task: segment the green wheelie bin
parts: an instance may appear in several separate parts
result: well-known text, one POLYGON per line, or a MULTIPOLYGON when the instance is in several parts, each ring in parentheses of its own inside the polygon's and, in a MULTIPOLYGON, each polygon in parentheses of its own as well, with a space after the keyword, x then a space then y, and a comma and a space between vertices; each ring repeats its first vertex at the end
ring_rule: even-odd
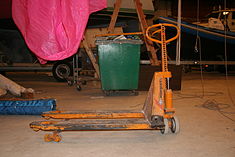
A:
POLYGON ((106 95, 110 95, 112 92, 117 91, 132 91, 135 95, 138 94, 135 90, 138 88, 139 73, 140 57, 140 47, 142 43, 143 42, 139 39, 126 39, 122 40, 96 40, 96 44, 98 45, 98 53, 101 83, 102 89, 105 93, 106 95))

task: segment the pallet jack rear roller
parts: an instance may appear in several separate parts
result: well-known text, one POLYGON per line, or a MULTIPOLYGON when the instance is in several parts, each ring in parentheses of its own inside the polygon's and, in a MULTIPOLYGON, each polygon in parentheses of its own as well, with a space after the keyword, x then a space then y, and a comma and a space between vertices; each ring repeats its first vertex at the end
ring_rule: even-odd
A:
POLYGON ((160 128, 160 132, 163 134, 168 134, 169 132, 169 128, 168 119, 166 118, 163 119, 164 126, 161 130, 160 128))
POLYGON ((114 130, 118 131, 127 130, 159 130, 163 134, 167 134, 171 131, 173 133, 178 133, 180 130, 180 126, 178 118, 175 115, 175 108, 173 108, 172 97, 172 91, 169 86, 169 79, 171 78, 171 74, 168 70, 167 62, 167 58, 166 43, 170 42, 176 39, 179 35, 179 30, 177 26, 170 24, 159 24, 148 27, 146 31, 146 37, 150 40, 157 43, 161 44, 162 51, 162 72, 155 72, 152 81, 148 94, 143 107, 141 111, 55 111, 45 112, 41 115, 48 120, 46 121, 37 121, 30 123, 30 127, 35 131, 41 130, 44 131, 52 131, 52 134, 46 134, 43 139, 47 142, 53 141, 60 142, 62 137, 58 133, 65 131, 103 131, 114 130), (165 31, 165 27, 171 27, 176 28, 177 32, 176 36, 170 39, 166 40, 165 31), (154 38, 157 33, 161 33, 161 40, 154 38))
POLYGON ((62 138, 61 135, 60 135, 56 132, 51 133, 53 134, 45 134, 44 136, 44 140, 45 142, 49 142, 53 141, 56 142, 60 142, 62 138))
POLYGON ((174 133, 178 133, 180 130, 179 124, 179 120, 178 120, 177 116, 175 116, 170 119, 171 121, 171 128, 170 128, 173 134, 174 133))

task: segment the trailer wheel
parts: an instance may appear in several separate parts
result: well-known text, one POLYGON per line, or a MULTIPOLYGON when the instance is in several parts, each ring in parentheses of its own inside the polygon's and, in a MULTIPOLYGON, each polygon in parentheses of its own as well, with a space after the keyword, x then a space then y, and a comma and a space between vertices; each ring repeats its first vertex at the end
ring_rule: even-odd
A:
POLYGON ((163 122, 164 120, 164 124, 165 126, 160 130, 162 134, 168 134, 169 132, 169 126, 168 119, 166 118, 164 118, 163 122))
POLYGON ((53 66, 52 70, 53 76, 56 80, 60 82, 63 82, 68 81, 66 79, 73 74, 72 65, 68 62, 64 61, 60 61, 56 63, 53 66))
POLYGON ((171 120, 171 129, 172 133, 178 133, 180 130, 180 126, 178 118, 175 116, 169 120, 171 120))

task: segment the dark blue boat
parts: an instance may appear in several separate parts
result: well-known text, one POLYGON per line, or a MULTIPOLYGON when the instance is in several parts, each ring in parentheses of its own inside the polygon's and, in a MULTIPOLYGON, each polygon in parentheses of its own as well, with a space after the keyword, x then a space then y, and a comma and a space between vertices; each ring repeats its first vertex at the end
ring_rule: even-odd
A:
MULTIPOLYGON (((235 33, 233 32, 226 31, 209 28, 182 21, 181 28, 181 61, 194 61, 198 63, 201 59, 205 64, 205 61, 221 61, 216 63, 220 64, 224 64, 224 60, 231 61, 235 61, 235 33)), ((173 43, 168 44, 168 53, 169 57, 173 60, 175 60, 175 58, 176 42, 171 42, 173 43)), ((177 23, 176 19, 171 18, 167 17, 159 17, 156 23, 169 23, 177 25, 177 23)))
MULTIPOLYGON (((198 25, 193 24, 186 22, 182 22, 181 25, 181 29, 182 31, 193 35, 197 35, 197 34, 201 37, 222 42, 225 42, 225 38, 227 43, 235 44, 235 32, 226 31, 210 28, 205 27, 198 25)), ((177 25, 177 21, 175 19, 167 17, 159 17, 159 23, 169 23, 177 25)))

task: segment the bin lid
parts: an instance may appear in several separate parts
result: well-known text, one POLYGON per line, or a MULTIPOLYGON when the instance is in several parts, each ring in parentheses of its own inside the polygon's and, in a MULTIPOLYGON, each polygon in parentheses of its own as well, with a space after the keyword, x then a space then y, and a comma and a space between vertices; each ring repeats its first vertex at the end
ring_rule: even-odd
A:
POLYGON ((97 37, 95 43, 97 45, 101 45, 114 44, 112 43, 118 44, 122 44, 126 43, 131 44, 143 44, 143 41, 139 39, 129 38, 124 38, 126 39, 122 38, 114 38, 110 37, 112 38, 108 37, 97 37))

